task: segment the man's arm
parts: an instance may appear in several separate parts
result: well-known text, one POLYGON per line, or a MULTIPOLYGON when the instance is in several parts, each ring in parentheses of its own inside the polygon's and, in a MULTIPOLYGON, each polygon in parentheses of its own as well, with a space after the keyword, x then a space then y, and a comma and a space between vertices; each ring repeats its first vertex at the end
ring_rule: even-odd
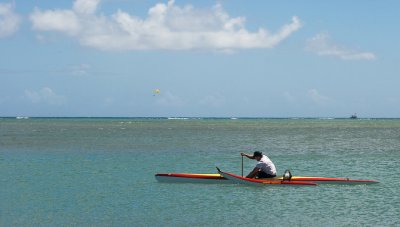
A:
POLYGON ((245 177, 248 178, 254 178, 260 170, 260 168, 256 167, 245 177))
POLYGON ((240 155, 245 156, 250 159, 254 159, 254 156, 252 155, 247 154, 243 152, 240 153, 242 154, 240 155))

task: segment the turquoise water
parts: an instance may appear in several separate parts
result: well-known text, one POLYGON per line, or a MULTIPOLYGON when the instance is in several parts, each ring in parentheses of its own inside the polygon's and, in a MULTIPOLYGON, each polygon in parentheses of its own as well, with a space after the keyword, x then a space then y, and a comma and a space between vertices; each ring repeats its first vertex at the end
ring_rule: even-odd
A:
MULTIPOLYGON (((338 119, 200 119, 139 119, 44 118, 22 119, 0 118, 0 226, 226 226, 400 226, 400 164, 400 119, 360 119, 356 120, 338 119), (257 187, 233 185, 179 184, 158 183, 153 176, 157 172, 168 172, 215 173, 215 165, 226 171, 241 174, 241 151, 251 152, 256 149, 265 152, 275 163, 279 173, 289 168, 296 175, 312 175, 371 179, 380 180, 380 184, 351 186, 325 185, 314 187, 257 187)), ((245 172, 249 172, 256 162, 245 160, 244 165, 245 172)))

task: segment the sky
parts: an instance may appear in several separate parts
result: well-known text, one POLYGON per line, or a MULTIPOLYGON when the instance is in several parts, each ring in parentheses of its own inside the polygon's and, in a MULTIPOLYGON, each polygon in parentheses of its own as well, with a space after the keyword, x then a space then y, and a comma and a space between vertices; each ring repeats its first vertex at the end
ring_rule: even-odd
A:
POLYGON ((377 1, 373 0, 301 1, 277 1, 261 0, 247 1, 231 0, 209 1, 177 0, 173 1, 115 0, 74 0, 7 1, 0 0, 0 116, 59 117, 348 117, 355 113, 360 117, 400 117, 400 13, 400 1, 394 0, 377 1))

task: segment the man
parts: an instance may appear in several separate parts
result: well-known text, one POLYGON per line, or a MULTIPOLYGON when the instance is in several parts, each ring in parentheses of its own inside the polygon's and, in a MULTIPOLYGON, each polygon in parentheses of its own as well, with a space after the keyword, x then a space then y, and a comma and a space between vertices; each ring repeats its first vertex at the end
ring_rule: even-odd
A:
POLYGON ((275 166, 271 160, 265 155, 264 155, 259 151, 255 151, 253 155, 250 155, 242 152, 241 155, 246 157, 250 159, 254 159, 258 161, 258 162, 255 167, 246 177, 247 178, 255 178, 253 177, 262 178, 271 178, 276 177, 276 170, 275 166))

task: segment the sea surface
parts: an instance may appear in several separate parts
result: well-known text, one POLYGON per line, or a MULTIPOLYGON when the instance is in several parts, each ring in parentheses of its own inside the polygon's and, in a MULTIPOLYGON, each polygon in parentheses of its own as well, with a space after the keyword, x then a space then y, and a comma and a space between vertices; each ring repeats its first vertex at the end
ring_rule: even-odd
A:
MULTIPOLYGON (((285 119, 151 118, 0 118, 0 226, 400 226, 400 119, 285 119), (255 150, 259 150, 268 155, 275 164, 280 175, 288 168, 295 175, 338 177, 379 180, 380 184, 351 186, 335 185, 323 185, 315 187, 285 187, 273 186, 257 187, 229 184, 200 184, 158 183, 153 174, 171 172, 216 173, 216 166, 225 171, 241 174, 241 151, 251 153, 255 150)), ((255 164, 254 160, 244 159, 244 173, 251 171, 255 164)))

